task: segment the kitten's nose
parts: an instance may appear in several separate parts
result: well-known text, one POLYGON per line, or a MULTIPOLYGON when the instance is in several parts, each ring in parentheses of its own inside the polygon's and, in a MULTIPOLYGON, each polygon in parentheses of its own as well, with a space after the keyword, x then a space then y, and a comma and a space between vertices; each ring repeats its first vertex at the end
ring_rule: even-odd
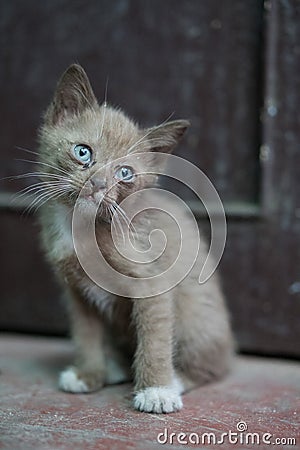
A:
POLYGON ((105 179, 101 177, 94 177, 90 179, 90 182, 92 187, 95 191, 99 190, 104 189, 107 187, 106 179, 105 179))

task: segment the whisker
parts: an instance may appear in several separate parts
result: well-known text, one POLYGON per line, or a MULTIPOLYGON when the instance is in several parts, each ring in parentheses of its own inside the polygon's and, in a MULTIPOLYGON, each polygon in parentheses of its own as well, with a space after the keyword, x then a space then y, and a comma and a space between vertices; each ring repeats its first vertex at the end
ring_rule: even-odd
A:
POLYGON ((117 208, 119 212, 124 219, 128 226, 132 228, 132 229, 137 235, 137 231, 135 227, 128 217, 126 213, 122 207, 116 202, 115 203, 117 208))
POLYGON ((116 225, 114 221, 114 213, 112 209, 110 204, 106 205, 108 206, 107 210, 108 210, 110 218, 111 223, 115 230, 116 232, 116 225))
MULTIPOLYGON (((2 178, 0 181, 5 180, 13 181, 14 180, 30 178, 37 177, 41 179, 45 178, 49 180, 45 181, 40 181, 44 183, 50 182, 54 182, 61 181, 67 182, 71 181, 69 180, 64 176, 54 174, 52 175, 48 173, 30 172, 24 174, 2 178)), ((31 184, 30 186, 26 186, 28 187, 32 186, 31 184)), ((27 187, 23 188, 26 189, 26 188, 27 187)))
POLYGON ((52 187, 61 187, 65 186, 63 185, 59 182, 53 183, 45 182, 41 182, 27 187, 14 194, 13 199, 18 199, 25 195, 35 195, 34 192, 34 191, 38 190, 39 191, 51 188, 52 187))
POLYGON ((38 194, 38 195, 34 197, 32 201, 28 207, 28 212, 29 212, 41 202, 45 199, 48 201, 52 198, 56 198, 57 195, 61 196, 65 194, 66 192, 67 191, 60 189, 62 188, 52 188, 38 194))
POLYGON ((44 198, 44 201, 38 205, 38 207, 34 210, 36 211, 47 202, 50 200, 54 200, 54 199, 56 200, 64 195, 64 192, 55 192, 57 193, 53 193, 52 196, 47 197, 49 198, 44 198))
MULTIPOLYGON (((23 212, 23 214, 29 214, 33 209, 36 204, 38 204, 38 201, 42 199, 42 195, 38 196, 32 199, 32 201, 30 203, 23 212)), ((45 195, 44 193, 43 195, 45 195)))
POLYGON ((80 193, 83 188, 83 186, 82 183, 81 185, 79 181, 75 179, 69 178, 70 179, 66 180, 70 185, 71 186, 78 190, 80 193))
POLYGON ((26 152, 31 154, 39 156, 39 153, 33 151, 25 148, 24 147, 16 146, 15 148, 26 152))
POLYGON ((44 192, 51 192, 55 190, 62 192, 67 193, 70 191, 70 187, 68 184, 56 183, 51 184, 47 183, 44 185, 28 187, 26 191, 23 190, 23 192, 16 193, 14 197, 19 198, 26 195, 31 196, 37 196, 44 192))
POLYGON ((10 180, 27 178, 36 177, 52 178, 61 179, 65 179, 66 177, 59 174, 52 174, 44 172, 40 172, 36 171, 38 172, 27 172, 27 173, 9 177, 7 177, 7 179, 12 179, 10 180))
POLYGON ((127 226, 129 234, 133 239, 134 243, 136 238, 135 234, 137 234, 137 231, 135 227, 131 221, 130 223, 130 221, 124 210, 122 209, 118 203, 108 197, 107 198, 111 203, 111 204, 118 215, 119 216, 122 218, 127 226))
POLYGON ((107 76, 106 80, 105 89, 104 104, 108 105, 107 104, 108 88, 109 78, 109 76, 107 76))
POLYGON ((36 212, 39 208, 47 202, 52 199, 57 199, 63 195, 65 194, 60 192, 62 191, 60 191, 58 192, 44 194, 37 199, 34 199, 24 212, 30 213, 33 209, 36 212))
POLYGON ((73 190, 72 191, 70 194, 71 199, 74 195, 75 198, 78 197, 79 193, 78 195, 78 192, 77 192, 73 190))
POLYGON ((92 112, 97 122, 96 105, 91 103, 91 102, 82 90, 80 90, 77 86, 73 86, 74 90, 78 92, 79 96, 82 96, 84 98, 92 112))
POLYGON ((153 130, 150 130, 136 142, 131 146, 127 152, 127 155, 131 153, 136 147, 139 144, 144 141, 147 137, 152 131, 153 130))
POLYGON ((56 170, 64 174, 65 175, 69 176, 68 172, 65 170, 51 164, 39 161, 30 160, 22 159, 18 159, 18 158, 15 160, 19 161, 36 164, 41 165, 45 165, 45 166, 56 170))
POLYGON ((119 229, 121 232, 123 240, 123 243, 125 243, 125 236, 123 230, 123 228, 119 218, 117 210, 115 209, 113 204, 108 204, 109 209, 111 213, 112 220, 112 224, 114 225, 116 233, 117 233, 116 226, 116 224, 118 225, 119 229), (116 223, 115 222, 116 220, 116 223))
MULTIPOLYGON (((127 155, 140 143, 146 139, 149 134, 151 134, 152 130, 151 128, 147 133, 143 136, 134 144, 127 150, 127 155)), ((160 127, 166 124, 174 114, 174 112, 172 112, 162 123, 157 126, 158 127, 160 127)))
POLYGON ((101 129, 100 133, 100 137, 98 131, 97 134, 97 140, 99 141, 103 136, 104 126, 106 114, 107 103, 108 85, 109 79, 107 76, 105 88, 104 101, 102 105, 104 109, 103 113, 101 129))
MULTIPOLYGON (((45 176, 46 180, 40 180, 35 183, 32 184, 28 186, 27 187, 36 186, 34 185, 44 184, 59 183, 69 182, 70 180, 65 177, 61 177, 57 178, 58 177, 53 177, 49 176, 51 177, 46 177, 45 176)), ((26 186, 25 188, 26 190, 26 186)))
POLYGON ((73 85, 72 88, 73 88, 75 92, 76 90, 78 94, 85 99, 86 102, 93 111, 95 110, 95 108, 94 104, 92 104, 88 98, 83 91, 84 90, 79 89, 77 86, 73 85))
POLYGON ((155 145, 155 143, 159 144, 161 142, 159 138, 149 138, 151 139, 147 139, 147 141, 143 141, 139 144, 147 145, 146 144, 150 143, 154 143, 155 145))
POLYGON ((30 195, 34 195, 36 199, 37 198, 41 197, 44 195, 45 195, 58 192, 65 194, 68 193, 68 189, 67 187, 59 186, 47 188, 41 188, 37 194, 35 193, 30 195))
POLYGON ((106 113, 107 104, 106 101, 103 104, 104 110, 102 120, 101 130, 99 140, 102 139, 104 129, 104 125, 106 113))

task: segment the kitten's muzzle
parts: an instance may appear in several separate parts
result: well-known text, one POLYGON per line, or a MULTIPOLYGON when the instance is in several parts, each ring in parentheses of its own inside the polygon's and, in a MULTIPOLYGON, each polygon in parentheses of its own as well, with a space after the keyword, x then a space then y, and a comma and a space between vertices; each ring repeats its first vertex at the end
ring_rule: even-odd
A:
POLYGON ((104 192, 107 188, 107 180, 101 177, 92 177, 85 185, 82 192, 85 197, 93 197, 95 194, 100 193, 104 194, 104 192))
POLYGON ((97 191, 102 190, 107 188, 107 184, 106 179, 98 177, 94 177, 89 180, 91 186, 95 193, 95 191, 97 191))

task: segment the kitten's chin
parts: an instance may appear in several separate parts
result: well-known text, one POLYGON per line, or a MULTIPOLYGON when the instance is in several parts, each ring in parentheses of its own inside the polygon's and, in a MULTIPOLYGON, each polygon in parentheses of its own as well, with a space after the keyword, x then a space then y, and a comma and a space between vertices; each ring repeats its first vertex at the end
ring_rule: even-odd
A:
POLYGON ((102 206, 100 201, 95 200, 94 198, 89 196, 90 197, 79 198, 77 199, 76 206, 77 211, 83 216, 87 218, 95 219, 98 221, 103 222, 110 223, 110 217, 104 212, 106 212, 102 206))
POLYGON ((78 198, 76 204, 76 208, 82 215, 91 216, 96 216, 99 208, 99 206, 96 201, 93 198, 87 197, 83 198, 78 198))

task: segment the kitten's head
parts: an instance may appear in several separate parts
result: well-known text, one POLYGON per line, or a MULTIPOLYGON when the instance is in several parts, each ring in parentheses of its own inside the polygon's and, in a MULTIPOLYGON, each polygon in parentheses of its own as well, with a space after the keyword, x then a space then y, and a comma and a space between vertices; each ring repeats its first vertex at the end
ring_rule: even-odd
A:
POLYGON ((98 216, 106 220, 110 217, 108 205, 117 204, 130 194, 153 182, 153 176, 138 175, 153 169, 154 158, 144 158, 136 153, 161 152, 171 152, 189 125, 189 121, 181 120, 172 121, 147 129, 142 129, 122 112, 104 103, 100 106, 96 99, 87 76, 82 67, 75 64, 68 68, 59 81, 52 101, 45 115, 45 119, 40 131, 40 164, 41 180, 48 182, 49 198, 53 193, 53 201, 61 202, 73 206, 77 200, 84 214, 94 214, 101 200, 98 216))

